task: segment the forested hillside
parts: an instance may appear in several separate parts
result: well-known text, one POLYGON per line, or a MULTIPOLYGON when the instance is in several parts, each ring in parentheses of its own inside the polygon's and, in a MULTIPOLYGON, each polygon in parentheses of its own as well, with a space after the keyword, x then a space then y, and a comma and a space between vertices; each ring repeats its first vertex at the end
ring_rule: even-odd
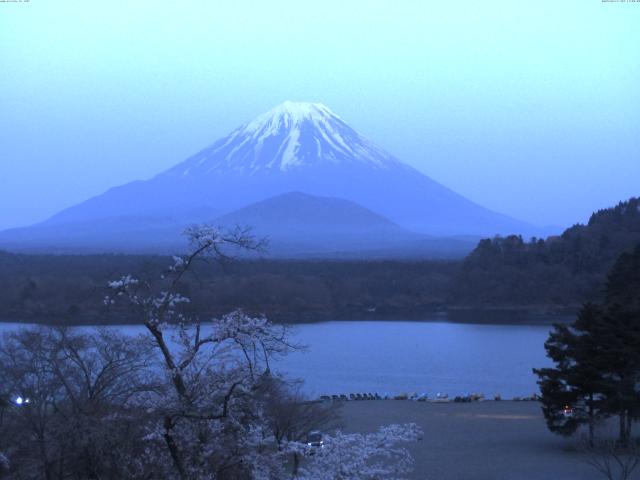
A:
POLYGON ((520 306, 526 305, 575 306, 589 299, 596 299, 602 295, 605 276, 618 256, 633 249, 640 241, 640 199, 632 198, 614 207, 597 211, 591 217, 586 225, 575 225, 567 230, 560 236, 526 241, 520 236, 499 237, 482 240, 473 252, 465 258, 456 277, 450 299, 452 303, 466 305, 520 306))

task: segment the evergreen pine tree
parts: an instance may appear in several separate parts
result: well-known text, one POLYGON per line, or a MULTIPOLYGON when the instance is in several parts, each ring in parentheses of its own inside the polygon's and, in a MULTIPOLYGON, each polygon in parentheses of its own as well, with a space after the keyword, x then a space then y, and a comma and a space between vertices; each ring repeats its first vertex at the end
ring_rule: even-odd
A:
POLYGON ((594 427, 598 419, 614 415, 619 416, 619 442, 625 446, 630 441, 632 423, 640 417, 640 244, 632 253, 624 254, 617 260, 608 278, 605 306, 585 304, 574 323, 568 326, 556 324, 545 345, 547 354, 555 364, 554 368, 533 369, 538 376, 544 415, 550 430, 563 435, 571 435, 583 424, 589 425, 590 439, 593 439, 594 427), (566 415, 564 411, 567 405, 572 409, 572 415, 566 415))
POLYGON ((545 345, 546 353, 557 365, 553 368, 534 369, 534 373, 538 374, 543 412, 550 431, 564 435, 571 435, 582 425, 588 425, 590 442, 592 443, 596 421, 607 415, 602 391, 605 387, 601 372, 600 357, 597 353, 598 346, 593 340, 592 331, 601 323, 602 311, 598 306, 586 303, 581 310, 575 322, 571 326, 555 325, 545 345))
POLYGON ((606 294, 606 314, 600 329, 596 333, 596 339, 600 346, 600 354, 603 360, 603 373, 606 379, 607 387, 606 397, 607 407, 611 414, 619 415, 619 442, 626 445, 631 437, 632 422, 640 417, 640 244, 633 252, 621 255, 614 265, 608 278, 606 294))

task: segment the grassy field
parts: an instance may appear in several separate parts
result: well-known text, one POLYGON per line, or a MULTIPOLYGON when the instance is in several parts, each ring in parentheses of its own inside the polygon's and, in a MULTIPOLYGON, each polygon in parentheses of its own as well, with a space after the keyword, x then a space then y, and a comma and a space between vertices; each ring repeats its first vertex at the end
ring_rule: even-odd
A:
MULTIPOLYGON (((343 411, 345 432, 370 432, 385 424, 415 422, 423 429, 425 438, 409 447, 415 459, 415 469, 411 478, 423 480, 595 480, 604 477, 588 464, 576 449, 577 441, 553 435, 547 430, 538 402, 491 401, 475 403, 431 403, 389 400, 346 402, 343 411)), ((640 470, 636 473, 640 479, 640 470)))

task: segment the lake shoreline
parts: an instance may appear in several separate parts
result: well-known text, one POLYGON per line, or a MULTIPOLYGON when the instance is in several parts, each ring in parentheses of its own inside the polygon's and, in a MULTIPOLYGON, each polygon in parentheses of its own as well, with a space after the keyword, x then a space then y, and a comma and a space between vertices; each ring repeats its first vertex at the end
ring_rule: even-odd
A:
MULTIPOLYGON (((287 325, 318 324, 330 322, 392 322, 397 321, 408 322, 443 322, 467 324, 492 325, 551 325, 555 323, 566 323, 573 320, 578 310, 577 306, 558 307, 544 306, 537 305, 525 307, 514 306, 492 307, 479 307, 461 306, 429 308, 407 311, 360 311, 338 312, 331 314, 327 312, 321 313, 296 314, 284 317, 277 315, 266 315, 273 323, 287 325)), ((21 318, 0 319, 0 323, 17 323, 48 326, 115 326, 142 325, 144 322, 133 322, 128 318, 121 321, 110 319, 104 322, 86 321, 76 318, 66 321, 58 321, 45 317, 26 316, 21 318)), ((225 312, 209 315, 204 318, 217 318, 229 312, 225 312)), ((259 316, 262 314, 244 310, 251 315, 259 316)))

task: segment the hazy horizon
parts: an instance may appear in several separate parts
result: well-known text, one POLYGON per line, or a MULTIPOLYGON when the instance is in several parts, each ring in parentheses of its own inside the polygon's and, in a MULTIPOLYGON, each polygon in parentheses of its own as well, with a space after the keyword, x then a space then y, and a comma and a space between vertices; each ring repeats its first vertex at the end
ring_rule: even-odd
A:
POLYGON ((640 6, 629 3, 541 1, 526 5, 507 2, 418 3, 410 2, 325 3, 312 6, 285 1, 268 4, 235 1, 233 6, 183 2, 92 5, 82 2, 0 3, 0 87, 4 93, 0 98, 0 202, 6 206, 0 215, 0 229, 29 225, 117 185, 149 178, 181 161, 248 121, 285 100, 322 102, 360 132, 404 162, 482 206, 539 225, 567 226, 587 220, 591 212, 640 193, 640 95, 636 84, 640 74, 640 6))

